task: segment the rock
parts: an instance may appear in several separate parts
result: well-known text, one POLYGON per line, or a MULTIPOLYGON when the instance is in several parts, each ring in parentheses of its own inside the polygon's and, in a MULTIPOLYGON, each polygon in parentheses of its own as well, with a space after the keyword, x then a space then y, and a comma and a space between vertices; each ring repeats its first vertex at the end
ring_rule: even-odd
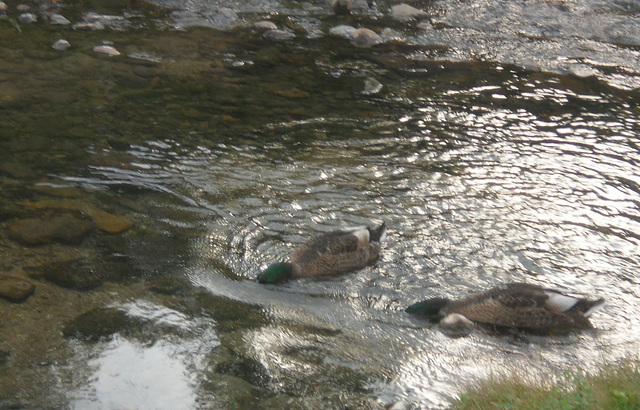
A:
POLYGON ((107 45, 100 45, 98 46, 94 46, 93 49, 94 52, 105 54, 109 56, 109 57, 118 56, 120 55, 120 51, 119 53, 114 47, 107 45))
POLYGON ((78 31, 93 31, 106 29, 103 23, 99 21, 92 21, 90 22, 84 21, 76 23, 72 26, 73 30, 78 31))
POLYGON ((273 41, 283 41, 295 38, 295 34, 292 33, 287 31, 276 29, 274 30, 270 30, 266 31, 263 35, 264 38, 273 41))
POLYGON ((67 244, 79 244, 84 238, 95 227, 92 223, 79 215, 75 215, 70 213, 65 214, 17 220, 9 227, 9 231, 12 238, 28 245, 41 245, 54 242, 61 242, 67 244))
POLYGON ((7 6, 6 3, 2 2, 0 2, 0 15, 5 14, 7 10, 7 6))
POLYGON ((369 47, 382 43, 382 38, 378 34, 373 31, 369 29, 363 28, 355 30, 352 34, 352 44, 358 47, 369 47))
POLYGON ((350 14, 351 11, 353 7, 353 1, 351 0, 332 0, 331 5, 331 7, 334 13, 338 15, 343 15, 350 14))
POLYGON ((393 17, 399 20, 407 20, 416 19, 426 17, 429 15, 424 11, 418 9, 406 4, 399 4, 391 7, 391 13, 393 17))
POLYGON ((23 278, 1 274, 0 275, 0 296, 13 302, 22 302, 34 293, 36 286, 31 282, 23 278))
POLYGON ((264 326, 267 321, 262 309, 258 306, 229 299, 203 291, 196 295, 197 304, 204 314, 216 321, 218 330, 222 332, 264 326))
POLYGON ((70 43, 66 40, 64 39, 60 39, 53 43, 52 48, 59 51, 63 51, 69 48, 70 47, 70 43))
MULTIPOLYGON (((255 386, 240 378, 215 373, 211 373, 206 376, 206 381, 202 383, 202 389, 216 398, 216 407, 223 408, 254 409, 261 408, 294 408, 285 403, 280 402, 276 406, 264 407, 264 397, 271 396, 269 390, 255 386)), ((297 407, 302 409, 302 406, 297 407)))
POLYGON ((114 334, 119 333, 131 334, 135 330, 141 327, 145 323, 139 318, 131 317, 121 310, 113 308, 95 308, 84 313, 74 319, 64 327, 63 332, 64 337, 71 338, 76 338, 87 341, 96 342, 105 339, 109 340, 114 334))
POLYGON ((393 42, 391 41, 400 42, 404 42, 405 40, 404 36, 402 34, 395 30, 390 28, 384 28, 381 33, 380 35, 384 42, 393 42))
POLYGON ((340 25, 338 26, 332 27, 329 31, 330 34, 337 36, 346 38, 351 39, 353 34, 356 30, 356 28, 348 25, 340 25))
POLYGON ((254 27, 259 29, 272 30, 277 30, 277 25, 271 21, 266 20, 262 20, 254 23, 254 27))
POLYGON ((44 279, 54 284, 64 288, 78 290, 84 290, 93 289, 101 285, 103 281, 100 274, 87 262, 83 259, 75 259, 50 263, 46 265, 36 268, 31 268, 35 270, 30 276, 44 279))
POLYGON ((28 5, 24 4, 20 4, 16 6, 16 10, 21 12, 25 12, 31 9, 30 8, 28 5))
POLYGON ((2 366, 6 364, 11 354, 11 352, 7 350, 0 350, 0 366, 2 366))
POLYGON ((87 203, 78 200, 64 199, 58 200, 43 200, 35 202, 25 202, 26 205, 36 209, 61 209, 81 211, 90 217, 98 228, 106 232, 115 234, 120 233, 129 228, 134 224, 130 221, 116 216, 101 210, 87 203))
POLYGON ((63 16, 59 14, 52 14, 49 18, 50 24, 57 25, 71 25, 70 21, 63 16))
POLYGON ((376 79, 372 77, 370 77, 365 79, 364 86, 362 93, 366 95, 370 95, 375 94, 381 91, 383 87, 383 85, 376 79))
POLYGON ((33 23, 37 22, 37 17, 32 13, 23 13, 18 16, 18 21, 24 23, 33 23))

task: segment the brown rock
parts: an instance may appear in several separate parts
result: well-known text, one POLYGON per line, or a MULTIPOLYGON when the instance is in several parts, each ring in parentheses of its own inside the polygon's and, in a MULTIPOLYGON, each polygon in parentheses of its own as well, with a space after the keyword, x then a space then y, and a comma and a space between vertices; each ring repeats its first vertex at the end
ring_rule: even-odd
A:
POLYGON ((98 228, 106 232, 115 234, 120 233, 129 228, 134 224, 130 221, 94 207, 90 204, 78 200, 64 199, 59 200, 43 200, 35 202, 26 202, 27 205, 37 209, 64 209, 81 211, 90 217, 98 228))
POLYGON ((0 296, 13 302, 21 302, 25 300, 34 293, 36 286, 31 282, 25 279, 18 277, 0 274, 0 296))
POLYGON ((60 242, 70 244, 75 244, 80 243, 85 236, 93 229, 93 224, 88 220, 72 214, 67 213, 65 214, 55 215, 48 217, 42 217, 22 219, 15 221, 9 228, 11 237, 23 243, 30 245, 40 245, 55 242, 60 242))

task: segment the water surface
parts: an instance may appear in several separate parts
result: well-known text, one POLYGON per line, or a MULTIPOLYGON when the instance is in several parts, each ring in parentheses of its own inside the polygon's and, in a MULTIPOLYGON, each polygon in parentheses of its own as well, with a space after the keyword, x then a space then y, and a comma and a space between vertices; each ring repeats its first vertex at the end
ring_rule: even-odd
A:
MULTIPOLYGON (((434 18, 420 22, 397 22, 389 17, 386 1, 341 20, 320 3, 249 2, 245 5, 196 2, 172 12, 129 6, 94 11, 126 16, 139 23, 122 31, 77 32, 42 24, 23 26, 21 34, 4 23, 0 85, 1 273, 31 278, 37 292, 20 305, 1 300, 0 379, 3 406, 90 408, 333 407, 377 408, 403 401, 417 408, 445 407, 459 395, 461 386, 496 373, 513 372, 548 380, 575 366, 592 371, 604 363, 637 354, 640 343, 638 256, 640 204, 637 10, 631 2, 485 3, 434 2, 423 6, 434 18), (591 318, 595 329, 558 337, 476 332, 456 339, 402 312, 410 303, 436 295, 458 297, 509 281, 520 281, 568 289, 607 299, 608 306, 591 318), (284 259, 313 233, 382 221, 390 229, 380 258, 372 267, 333 278, 299 280, 280 286, 262 286, 253 280, 270 262, 284 259), (89 206, 131 221, 134 227, 113 235, 96 228, 78 244, 25 245, 10 234, 17 221, 60 213, 86 213, 89 206), (401 31, 406 40, 363 49, 325 33, 330 26, 345 23, 401 31), (298 35, 288 42, 267 42, 250 23, 267 17, 298 35), (109 39, 124 55, 111 59, 94 53, 92 46, 109 39), (237 11, 229 24, 211 23, 224 5, 237 11), (62 54, 48 48, 63 33, 74 46, 62 54), (369 77, 383 84, 380 92, 366 93, 369 77), (36 201, 54 201, 47 210, 32 207, 36 201), (59 276, 75 269, 82 273, 62 281, 59 276), (95 276, 99 282, 86 282, 83 275, 95 276)), ((69 6, 69 15, 92 11, 69 6)))

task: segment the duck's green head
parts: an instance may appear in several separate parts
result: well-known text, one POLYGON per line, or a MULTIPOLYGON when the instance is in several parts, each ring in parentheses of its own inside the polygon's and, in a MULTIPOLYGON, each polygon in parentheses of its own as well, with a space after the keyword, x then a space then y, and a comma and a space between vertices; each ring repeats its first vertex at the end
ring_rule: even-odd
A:
POLYGON ((423 316, 432 321, 439 321, 443 316, 442 309, 446 307, 450 303, 449 299, 443 298, 433 298, 425 301, 418 302, 408 307, 405 311, 408 313, 420 316, 423 316))
POLYGON ((293 264, 285 262, 280 262, 271 265, 268 268, 258 275, 257 280, 259 283, 272 284, 276 284, 284 282, 291 278, 293 274, 293 264))

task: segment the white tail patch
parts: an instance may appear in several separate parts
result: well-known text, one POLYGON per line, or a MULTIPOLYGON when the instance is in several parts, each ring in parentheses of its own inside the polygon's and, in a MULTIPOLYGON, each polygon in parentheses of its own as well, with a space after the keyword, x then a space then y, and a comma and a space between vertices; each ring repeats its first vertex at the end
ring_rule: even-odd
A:
POLYGON ((588 318, 591 315, 596 312, 600 310, 606 305, 604 300, 603 298, 600 302, 593 306, 588 310, 584 313, 584 316, 588 318))
POLYGON ((549 290, 544 290, 545 294, 549 297, 545 305, 555 308, 560 312, 564 312, 572 308, 580 299, 573 297, 565 295, 549 290))
POLYGON ((360 243, 369 243, 369 237, 370 239, 369 230, 365 227, 358 227, 356 228, 352 228, 351 234, 355 235, 358 239, 360 243))
POLYGON ((386 240, 387 233, 387 229, 386 226, 385 226, 382 231, 380 237, 379 242, 381 243, 386 240))
POLYGON ((449 314, 440 321, 440 325, 448 327, 475 327, 475 323, 470 320, 464 316, 460 314, 456 313, 449 314))

